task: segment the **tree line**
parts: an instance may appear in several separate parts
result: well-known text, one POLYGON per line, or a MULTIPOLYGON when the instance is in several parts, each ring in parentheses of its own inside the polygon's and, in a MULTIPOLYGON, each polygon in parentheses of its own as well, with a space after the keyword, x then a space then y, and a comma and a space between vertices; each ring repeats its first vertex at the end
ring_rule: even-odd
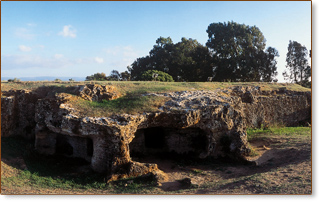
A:
MULTIPOLYGON (((186 81, 190 82, 199 81, 208 81, 249 82, 277 82, 276 76, 278 75, 277 68, 277 58, 279 54, 276 48, 272 47, 266 47, 266 40, 259 28, 255 26, 249 26, 244 24, 240 24, 233 22, 215 23, 210 24, 207 29, 208 39, 205 46, 199 43, 197 40, 183 37, 180 42, 174 43, 170 37, 159 37, 147 56, 137 58, 131 65, 127 67, 127 71, 120 73, 114 69, 108 77, 103 73, 98 73, 92 76, 88 76, 86 80, 146 80, 169 81, 186 81)), ((308 63, 308 49, 295 41, 290 41, 288 47, 286 70, 282 73, 285 79, 291 82, 298 83, 306 86, 310 85, 311 69, 308 63)), ((311 58, 311 50, 309 56, 311 58)))

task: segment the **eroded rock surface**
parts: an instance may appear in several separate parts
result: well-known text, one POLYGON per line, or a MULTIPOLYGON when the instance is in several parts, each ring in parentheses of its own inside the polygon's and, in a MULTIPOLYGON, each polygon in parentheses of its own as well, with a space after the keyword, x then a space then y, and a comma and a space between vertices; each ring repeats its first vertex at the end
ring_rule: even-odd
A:
MULTIPOLYGON (((89 162, 94 171, 107 174, 111 180, 132 176, 147 174, 151 172, 159 172, 155 175, 161 175, 156 164, 136 162, 133 158, 149 155, 165 155, 170 157, 176 155, 183 155, 200 159, 209 158, 231 158, 239 162, 249 162, 244 158, 250 151, 247 140, 246 127, 259 127, 264 124, 279 123, 293 125, 311 118, 311 95, 307 92, 294 92, 285 90, 261 91, 259 87, 235 87, 226 90, 206 91, 186 91, 149 95, 160 95, 170 98, 158 111, 133 115, 125 114, 106 117, 83 117, 67 102, 74 100, 74 96, 64 93, 57 94, 53 97, 41 97, 29 91, 24 90, 5 93, 2 99, 2 136, 8 136, 16 134, 25 135, 32 135, 35 139, 35 148, 39 153, 49 155, 61 155, 81 158, 89 162)), ((76 88, 82 98, 89 100, 100 101, 104 99, 113 99, 120 96, 115 96, 116 89, 93 85, 76 88)))
POLYGON ((99 101, 99 102, 103 100, 112 100, 120 97, 120 94, 115 87, 111 86, 106 86, 94 84, 86 84, 88 85, 83 85, 79 86, 77 90, 76 89, 77 95, 86 100, 93 101, 99 101))

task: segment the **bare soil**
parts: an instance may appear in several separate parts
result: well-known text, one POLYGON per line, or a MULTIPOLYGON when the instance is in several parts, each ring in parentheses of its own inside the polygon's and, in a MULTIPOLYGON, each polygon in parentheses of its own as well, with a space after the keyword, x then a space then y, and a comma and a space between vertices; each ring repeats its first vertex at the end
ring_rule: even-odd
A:
MULTIPOLYGON (((118 194, 122 193, 135 194, 312 194, 311 155, 311 135, 287 135, 273 135, 266 137, 257 137, 250 142, 251 146, 255 149, 257 155, 253 157, 248 157, 249 160, 256 161, 257 165, 251 166, 226 162, 209 163, 207 162, 189 162, 150 157, 144 158, 143 162, 157 163, 159 168, 167 174, 168 180, 152 187, 148 188, 130 189, 137 180, 133 179, 124 180, 120 183, 111 184, 111 188, 101 189, 86 189, 78 188, 70 189, 46 188, 34 186, 18 185, 7 185, 2 183, 1 190, 1 194, 118 194), (191 180, 191 185, 185 185, 181 180, 187 178, 191 180)), ((25 163, 21 161, 22 157, 12 158, 7 157, 2 159, 1 166, 1 174, 2 178, 16 177, 25 167, 25 163)))

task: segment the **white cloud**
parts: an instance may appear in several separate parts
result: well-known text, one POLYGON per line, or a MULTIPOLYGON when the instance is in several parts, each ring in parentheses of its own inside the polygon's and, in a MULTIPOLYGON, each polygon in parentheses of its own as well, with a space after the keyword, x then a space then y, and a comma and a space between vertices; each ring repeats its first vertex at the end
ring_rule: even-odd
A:
POLYGON ((94 59, 96 62, 100 64, 104 62, 104 59, 99 57, 95 57, 94 59))
POLYGON ((37 48, 44 49, 46 47, 43 45, 37 45, 37 48))
POLYGON ((28 52, 32 50, 31 47, 28 47, 24 45, 20 45, 19 48, 20 51, 24 52, 28 52))
POLYGON ((34 23, 27 23, 27 26, 32 27, 38 26, 34 23))
POLYGON ((61 54, 55 54, 54 57, 56 59, 60 59, 64 56, 61 54))
POLYGON ((68 25, 64 26, 62 31, 58 33, 58 35, 62 35, 64 37, 68 37, 75 38, 76 36, 76 31, 71 25, 68 25))

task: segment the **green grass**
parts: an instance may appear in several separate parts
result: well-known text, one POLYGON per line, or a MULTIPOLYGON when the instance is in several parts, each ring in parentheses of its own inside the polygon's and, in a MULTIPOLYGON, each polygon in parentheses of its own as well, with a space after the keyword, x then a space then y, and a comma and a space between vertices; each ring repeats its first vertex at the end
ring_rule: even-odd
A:
POLYGON ((111 186, 102 180, 96 180, 92 174, 86 177, 76 178, 60 178, 53 176, 43 176, 38 172, 32 172, 28 170, 24 170, 19 173, 18 176, 14 177, 2 178, 1 181, 1 185, 10 187, 15 186, 21 187, 26 186, 37 188, 50 189, 57 189, 57 188, 66 190, 71 189, 83 189, 87 190, 92 189, 102 189, 106 190, 111 186))
POLYGON ((117 99, 109 101, 105 100, 103 102, 99 102, 82 100, 72 101, 72 105, 78 110, 79 110, 81 115, 96 117, 108 116, 116 114, 123 114, 125 113, 130 114, 134 114, 146 112, 153 112, 157 111, 159 107, 163 105, 168 99, 167 97, 155 96, 145 96, 131 95, 127 95, 117 99))
POLYGON ((258 138, 263 139, 263 137, 266 138, 273 135, 284 136, 297 136, 310 135, 311 133, 311 128, 309 127, 270 127, 267 129, 247 129, 247 135, 248 141, 258 138))
POLYGON ((146 180, 142 177, 139 177, 135 178, 131 178, 121 179, 117 181, 112 182, 112 188, 114 193, 119 194, 147 194, 151 191, 155 189, 156 185, 156 183, 155 182, 146 180))

